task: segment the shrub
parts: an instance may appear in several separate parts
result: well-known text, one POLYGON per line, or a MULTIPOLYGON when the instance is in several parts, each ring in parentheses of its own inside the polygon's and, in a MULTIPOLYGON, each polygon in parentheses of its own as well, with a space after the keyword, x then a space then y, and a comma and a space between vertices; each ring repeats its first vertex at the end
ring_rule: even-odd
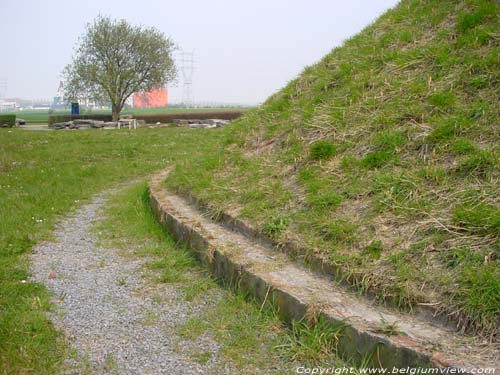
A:
POLYGON ((0 126, 4 125, 5 124, 9 126, 7 127, 12 127, 15 125, 16 119, 16 115, 6 114, 8 115, 0 115, 0 126))

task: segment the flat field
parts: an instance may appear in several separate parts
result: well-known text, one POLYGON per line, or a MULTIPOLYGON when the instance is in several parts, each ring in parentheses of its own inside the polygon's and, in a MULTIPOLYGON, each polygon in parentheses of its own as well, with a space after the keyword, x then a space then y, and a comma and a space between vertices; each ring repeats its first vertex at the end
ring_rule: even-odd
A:
POLYGON ((193 131, 178 129, 142 129, 138 131, 107 131, 41 132, 16 129, 0 131, 0 284, 0 374, 29 373, 53 373, 61 362, 64 346, 58 334, 47 320, 45 314, 50 308, 48 294, 43 286, 22 280, 29 280, 29 255, 34 244, 50 237, 54 225, 60 216, 66 214, 96 193, 122 181, 126 181, 164 167, 178 159, 210 149, 216 143, 218 132, 193 131))

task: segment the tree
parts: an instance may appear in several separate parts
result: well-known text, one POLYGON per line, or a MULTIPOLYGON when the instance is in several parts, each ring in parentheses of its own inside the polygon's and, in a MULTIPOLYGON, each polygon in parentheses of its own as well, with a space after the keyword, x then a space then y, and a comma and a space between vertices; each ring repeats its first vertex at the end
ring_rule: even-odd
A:
POLYGON ((175 46, 172 40, 153 27, 132 26, 125 20, 113 20, 108 17, 98 16, 93 23, 87 25, 85 34, 81 37, 71 63, 65 69, 63 75, 66 82, 64 94, 66 100, 76 100, 80 98, 90 98, 100 102, 111 102, 113 121, 118 121, 120 113, 127 99, 135 92, 143 92, 162 87, 175 78, 176 71, 172 56, 175 46))

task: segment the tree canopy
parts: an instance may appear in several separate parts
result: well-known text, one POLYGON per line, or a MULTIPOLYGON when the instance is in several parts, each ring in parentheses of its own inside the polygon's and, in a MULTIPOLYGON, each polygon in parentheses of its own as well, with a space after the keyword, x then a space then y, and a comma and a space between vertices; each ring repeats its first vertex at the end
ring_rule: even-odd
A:
POLYGON ((109 17, 99 16, 92 23, 87 25, 85 33, 80 39, 71 63, 64 69, 65 88, 64 97, 68 100, 87 98, 102 102, 111 102, 114 122, 118 120, 121 111, 126 101, 133 93, 146 91, 164 86, 176 78, 176 70, 172 56, 175 46, 172 40, 154 27, 133 26, 124 20, 113 20, 109 17))

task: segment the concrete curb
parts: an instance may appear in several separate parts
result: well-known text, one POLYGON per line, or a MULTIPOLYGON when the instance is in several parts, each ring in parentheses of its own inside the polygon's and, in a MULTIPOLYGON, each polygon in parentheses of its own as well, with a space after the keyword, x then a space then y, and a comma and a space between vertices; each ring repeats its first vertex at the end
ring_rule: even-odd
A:
MULTIPOLYGON (((191 207, 183 210, 179 206, 188 207, 187 203, 177 196, 168 193, 161 185, 169 171, 163 171, 152 178, 149 188, 150 201, 153 211, 161 224, 178 240, 185 243, 210 270, 214 276, 236 285, 242 290, 249 293, 261 302, 272 301, 277 307, 283 321, 299 320, 314 314, 322 317, 336 326, 343 325, 343 330, 338 343, 338 352, 344 358, 358 364, 370 357, 374 365, 390 368, 421 367, 449 367, 463 370, 481 366, 477 363, 484 364, 484 358, 475 358, 470 361, 461 353, 454 353, 454 349, 447 346, 447 337, 451 335, 451 342, 457 338, 453 332, 427 325, 410 317, 394 315, 383 310, 385 316, 390 316, 393 322, 403 319, 409 334, 405 330, 400 334, 386 335, 373 328, 373 316, 378 310, 368 304, 362 306, 363 313, 369 318, 365 321, 361 318, 349 316, 341 313, 342 307, 315 301, 314 289, 317 283, 319 293, 333 285, 331 281, 316 275, 311 276, 308 272, 293 264, 282 254, 276 255, 271 252, 239 255, 225 249, 225 242, 215 239, 210 229, 218 224, 211 224, 198 213, 191 207), (258 259, 254 264, 251 260, 260 258, 273 258, 269 263, 275 262, 280 265, 279 269, 264 269, 258 259), (294 285, 295 278, 293 272, 301 274, 313 281, 302 285, 294 285), (423 335, 413 334, 421 330, 425 331, 423 335), (427 342, 426 335, 433 338, 427 342), (291 283, 286 283, 287 275, 291 283)), ((248 237, 255 237, 256 233, 249 230, 248 237)), ((234 228, 241 232, 242 227, 234 228)), ((353 301, 351 296, 346 301, 353 301)))
MULTIPOLYGON (((291 241, 281 243, 263 234, 247 223, 237 218, 226 212, 220 212, 216 220, 227 228, 232 231, 238 232, 249 238, 251 238, 266 246, 271 247, 286 254, 292 259, 306 266, 313 271, 319 273, 340 283, 345 287, 354 292, 358 292, 351 282, 346 281, 345 275, 341 268, 330 263, 318 254, 307 253, 305 249, 301 248, 295 243, 291 241)), ((432 305, 417 305, 412 308, 412 314, 419 316, 422 318, 456 331, 458 323, 445 314, 438 308, 432 305)), ((182 196, 201 211, 208 214, 214 211, 210 206, 199 200, 190 193, 182 194, 182 196)), ((376 302, 378 297, 374 291, 364 291, 364 295, 376 302)), ((389 298, 385 301, 396 305, 397 301, 389 298)))

